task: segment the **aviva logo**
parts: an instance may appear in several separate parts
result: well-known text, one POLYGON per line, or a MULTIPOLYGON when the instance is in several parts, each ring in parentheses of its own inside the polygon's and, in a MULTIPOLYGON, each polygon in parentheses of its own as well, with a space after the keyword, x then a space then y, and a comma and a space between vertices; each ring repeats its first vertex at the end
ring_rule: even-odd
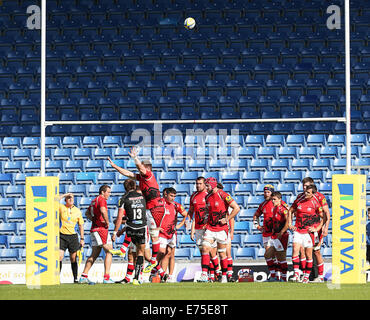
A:
POLYGON ((47 202, 47 186, 32 186, 32 191, 34 199, 34 203, 47 202))
POLYGON ((353 188, 353 184, 338 184, 339 191, 340 195, 340 200, 353 200, 354 198, 353 188))

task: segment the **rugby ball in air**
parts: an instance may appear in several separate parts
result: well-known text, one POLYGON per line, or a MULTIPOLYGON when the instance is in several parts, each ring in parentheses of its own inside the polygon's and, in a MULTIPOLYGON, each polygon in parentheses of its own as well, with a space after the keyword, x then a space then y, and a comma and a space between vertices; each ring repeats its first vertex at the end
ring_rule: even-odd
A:
POLYGON ((185 19, 184 23, 184 27, 187 29, 192 29, 194 28, 196 23, 194 19, 195 18, 189 17, 186 19, 185 19))

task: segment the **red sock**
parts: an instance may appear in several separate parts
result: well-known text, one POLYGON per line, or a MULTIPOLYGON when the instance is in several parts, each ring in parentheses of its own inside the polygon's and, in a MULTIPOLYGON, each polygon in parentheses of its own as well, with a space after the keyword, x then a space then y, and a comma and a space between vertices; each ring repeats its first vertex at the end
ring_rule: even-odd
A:
POLYGON ((299 274, 299 267, 300 261, 299 256, 294 256, 296 257, 292 257, 292 260, 294 272, 297 277, 299 274))
POLYGON ((127 250, 131 242, 131 237, 129 237, 126 235, 123 243, 120 249, 121 252, 126 253, 127 250))
POLYGON ((110 275, 108 274, 104 274, 104 280, 106 280, 106 281, 110 279, 110 275))
POLYGON ((217 255, 215 256, 212 258, 211 258, 214 268, 216 271, 219 270, 219 260, 217 255))
POLYGON ((301 258, 300 261, 300 268, 302 271, 303 272, 304 272, 306 268, 306 264, 307 262, 305 257, 303 258, 301 258))
POLYGON ((231 277, 233 273, 233 261, 232 257, 228 257, 227 260, 228 258, 228 266, 227 271, 228 277, 231 277))
POLYGON ((323 276, 324 270, 324 263, 323 263, 321 264, 320 264, 316 267, 318 267, 318 274, 319 276, 323 276))
POLYGON ((201 260, 202 272, 208 273, 210 262, 210 256, 207 252, 207 254, 202 254, 201 256, 201 260))
POLYGON ((307 277, 308 278, 312 270, 313 264, 313 260, 307 260, 306 263, 305 273, 305 277, 307 277))
POLYGON ((266 261, 271 277, 274 278, 275 276, 275 266, 274 259, 266 259, 266 261))
POLYGON ((127 266, 127 269, 126 276, 132 276, 133 272, 134 272, 135 266, 132 262, 129 262, 127 266))
POLYGON ((281 261, 280 264, 281 270, 281 274, 283 281, 287 281, 287 276, 288 266, 286 261, 281 261))
POLYGON ((84 278, 88 278, 88 274, 83 273, 80 275, 84 278))
POLYGON ((158 272, 162 278, 164 276, 165 272, 161 267, 159 267, 158 272))
POLYGON ((160 243, 159 240, 157 241, 152 243, 152 254, 151 261, 150 261, 153 265, 156 262, 158 253, 160 247, 160 243))

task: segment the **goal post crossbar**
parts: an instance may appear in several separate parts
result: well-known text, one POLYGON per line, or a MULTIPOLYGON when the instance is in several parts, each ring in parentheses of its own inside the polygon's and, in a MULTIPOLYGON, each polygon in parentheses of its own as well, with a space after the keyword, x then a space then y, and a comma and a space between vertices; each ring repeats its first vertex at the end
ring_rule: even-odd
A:
POLYGON ((111 120, 77 121, 45 121, 45 126, 56 125, 78 125, 105 124, 109 125, 116 124, 200 124, 200 123, 204 124, 225 123, 223 124, 232 123, 269 123, 296 122, 346 122, 346 117, 328 117, 326 118, 274 118, 242 119, 197 119, 161 120, 111 120))

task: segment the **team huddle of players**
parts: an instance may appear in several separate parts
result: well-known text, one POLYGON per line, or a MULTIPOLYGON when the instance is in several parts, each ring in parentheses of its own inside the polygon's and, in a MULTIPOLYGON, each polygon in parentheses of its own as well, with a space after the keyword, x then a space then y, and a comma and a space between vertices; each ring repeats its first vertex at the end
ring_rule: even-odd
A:
MULTIPOLYGON (((86 212, 86 217, 92 221, 91 231, 92 253, 87 260, 79 281, 81 283, 92 283, 88 278, 88 272, 103 248, 106 254, 104 264, 104 283, 115 283, 109 277, 112 255, 124 256, 129 251, 126 277, 118 282, 140 284, 140 274, 150 273, 150 280, 175 281, 173 274, 175 263, 175 251, 177 240, 177 230, 184 225, 188 216, 191 221, 191 239, 195 241, 201 253, 201 264, 202 272, 198 281, 205 282, 218 280, 223 283, 233 281, 232 268, 231 242, 234 230, 234 218, 240 212, 240 207, 232 197, 222 189, 222 185, 213 177, 206 178, 200 176, 196 180, 196 190, 190 198, 190 205, 188 213, 181 204, 175 202, 176 192, 175 188, 165 188, 161 197, 159 186, 153 173, 150 161, 140 161, 134 147, 129 154, 134 160, 139 173, 134 173, 118 166, 108 158, 113 168, 128 178, 124 184, 126 192, 119 201, 119 209, 112 238, 109 234, 108 230, 109 220, 106 200, 110 197, 110 187, 105 185, 100 188, 98 197, 94 199, 86 212), (118 250, 114 250, 112 243, 125 232, 124 242, 118 250), (144 260, 149 262, 144 270, 144 260), (182 216, 181 222, 177 221, 179 215, 182 216), (122 222, 126 225, 120 230, 122 222)), ((298 196, 290 209, 282 199, 281 193, 275 191, 273 185, 265 185, 264 190, 265 201, 261 203, 253 217, 254 227, 262 232, 266 263, 270 272, 269 281, 287 281, 287 270, 286 253, 289 237, 288 228, 293 232, 293 245, 292 258, 294 270, 294 281, 307 282, 312 268, 313 254, 317 257, 319 277, 317 281, 323 281, 323 260, 319 251, 323 237, 327 235, 330 217, 328 207, 324 196, 318 192, 311 178, 304 178, 303 183, 304 192, 298 196), (258 218, 263 215, 263 224, 261 227, 258 218), (294 215, 296 224, 292 224, 294 215)))

